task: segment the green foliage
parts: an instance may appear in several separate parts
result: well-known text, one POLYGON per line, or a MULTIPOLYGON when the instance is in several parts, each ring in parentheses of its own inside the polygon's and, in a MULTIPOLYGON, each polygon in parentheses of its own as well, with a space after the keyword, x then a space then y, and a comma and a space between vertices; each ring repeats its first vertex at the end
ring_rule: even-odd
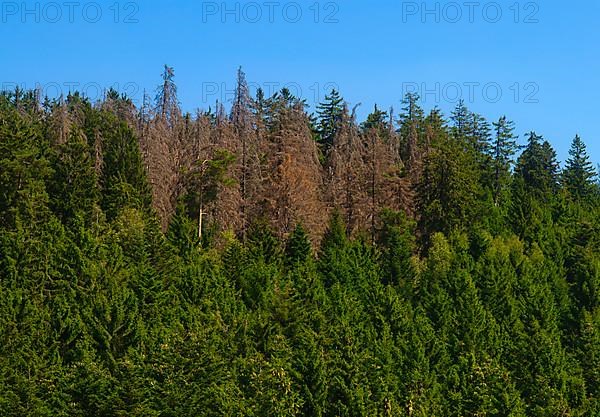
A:
POLYGON ((588 201, 593 197, 595 190, 595 186, 594 181, 597 175, 594 169, 586 150, 586 146, 578 134, 573 141, 569 153, 571 158, 567 160, 566 166, 563 175, 563 183, 568 192, 576 199, 582 201, 588 201))
POLYGON ((518 147, 516 140, 519 137, 514 134, 515 127, 514 122, 508 120, 506 116, 502 116, 497 122, 493 123, 495 134, 494 140, 490 149, 490 153, 492 160, 492 171, 493 179, 494 201, 497 206, 503 201, 507 199, 506 193, 507 187, 510 181, 510 171, 514 162, 513 158, 517 151, 518 147))
POLYGON ((73 129, 67 142, 58 148, 54 167, 55 167, 50 187, 52 197, 50 204, 53 210, 65 223, 80 217, 86 220, 88 225, 92 222, 99 201, 99 194, 98 183, 93 161, 87 142, 80 131, 73 129))
POLYGON ((473 224, 481 209, 481 200, 482 192, 478 179, 478 167, 472 153, 462 149, 460 142, 453 138, 444 135, 438 142, 433 144, 433 148, 426 159, 423 174, 417 189, 417 205, 421 215, 420 228, 426 238, 436 232, 442 232, 448 234, 456 229, 461 229, 473 224))
POLYGON ((534 132, 530 132, 528 139, 528 144, 519 159, 517 164, 516 171, 517 176, 523 180, 525 186, 530 192, 536 196, 544 198, 548 198, 551 193, 557 191, 558 181, 558 165, 555 152, 547 141, 542 142, 543 138, 534 132))
POLYGON ((134 208, 147 211, 151 210, 152 197, 138 142, 134 132, 125 122, 116 120, 113 115, 103 115, 100 127, 103 131, 104 142, 103 147, 103 174, 101 180, 103 195, 102 206, 110 220, 118 216, 120 210, 127 208, 134 208))
POLYGON ((289 266, 294 266, 306 263, 311 256, 312 252, 311 242, 304 228, 301 224, 297 224, 294 230, 288 239, 286 244, 285 259, 289 266))
POLYGON ((323 147, 326 152, 333 144, 336 135, 339 129, 342 121, 342 117, 344 113, 344 101, 339 92, 333 89, 330 94, 326 95, 325 101, 317 106, 318 123, 316 128, 317 140, 323 147))
MULTIPOLYGON (((600 414, 600 206, 585 148, 577 138, 560 182, 553 148, 533 132, 513 174, 511 167, 515 146, 512 124, 503 118, 496 124, 496 142, 490 139, 487 123, 461 104, 455 111, 450 129, 437 110, 425 118, 415 96, 408 96, 400 122, 401 153, 416 184, 417 205, 404 212, 385 209, 378 217, 375 241, 348 232, 341 213, 336 211, 315 255, 308 235, 318 242, 318 233, 299 224, 284 242, 266 219, 254 222, 243 243, 232 232, 197 235, 201 204, 218 203, 235 164, 233 154, 219 151, 187 172, 186 199, 182 199, 164 234, 153 211, 151 193, 135 130, 121 118, 128 101, 109 91, 114 110, 93 106, 76 94, 40 108, 35 97, 19 91, 0 96, 0 416, 8 416, 490 416, 595 416, 600 414)), ((165 71, 165 117, 176 122, 172 73, 165 71)), ((385 113, 376 109, 362 128, 391 130, 385 113)), ((287 106, 299 104, 287 91, 261 106, 287 106)), ((333 121, 341 99, 331 96, 328 117, 333 121)))

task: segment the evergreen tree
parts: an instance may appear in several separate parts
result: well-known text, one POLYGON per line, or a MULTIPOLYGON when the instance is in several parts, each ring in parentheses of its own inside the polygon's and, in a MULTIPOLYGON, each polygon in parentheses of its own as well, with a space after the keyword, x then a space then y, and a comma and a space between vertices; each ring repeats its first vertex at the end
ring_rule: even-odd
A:
POLYGON ((417 187, 417 205, 420 215, 420 229, 426 238, 436 232, 442 232, 448 234, 455 228, 461 228, 471 225, 480 209, 478 200, 480 200, 481 190, 478 181, 478 167, 473 154, 463 149, 455 138, 442 136, 438 142, 432 145, 432 149, 426 159, 422 177, 417 187))
POLYGON ((594 181, 597 174, 594 170, 593 165, 587 152, 585 143, 582 140, 579 135, 576 135, 571 145, 569 152, 570 157, 567 161, 562 176, 562 181, 564 186, 567 190, 576 200, 585 201, 590 199, 594 192, 594 181))
POLYGON ((502 116, 498 121, 493 124, 495 132, 495 136, 490 151, 492 159, 492 165, 494 180, 493 184, 494 196, 494 204, 499 205, 502 194, 506 187, 510 179, 510 172, 513 162, 513 158, 519 148, 516 141, 517 137, 514 134, 514 122, 508 120, 506 116, 502 116))
POLYGON ((457 104, 451 114, 450 119, 453 125, 451 131, 453 136, 457 139, 462 140, 466 140, 472 127, 471 123, 472 119, 472 114, 467 107, 461 98, 457 104))
POLYGON ((241 167, 240 181, 241 205, 242 229, 242 237, 244 241, 248 222, 247 216, 248 196, 249 160, 249 149, 252 144, 250 141, 255 138, 252 128, 255 123, 253 121, 252 106, 249 89, 245 74, 240 66, 237 75, 237 83, 234 100, 231 112, 231 120, 235 129, 235 132, 241 144, 241 155, 240 159, 241 167))
POLYGON ((544 196, 548 197, 549 195, 557 190, 558 180, 558 164, 556 160, 556 153, 547 141, 542 142, 543 138, 534 132, 530 132, 528 139, 528 143, 518 161, 517 165, 516 174, 524 181, 524 185, 538 197, 544 196))
POLYGON ((253 259, 257 260, 261 260, 268 264, 271 263, 278 263, 281 259, 282 252, 283 252, 281 243, 274 233, 267 220, 263 219, 256 219, 252 225, 249 231, 247 244, 249 252, 253 259))
POLYGON ((286 248, 286 261, 289 266, 295 266, 299 264, 303 264, 310 258, 312 250, 309 238, 302 225, 303 224, 298 223, 287 241, 286 248))
POLYGON ((482 116, 475 113, 471 113, 470 128, 468 132, 469 143, 473 151, 477 153, 478 159, 484 158, 489 153, 491 146, 491 127, 488 121, 482 116))
POLYGON ((99 201, 98 183, 93 159, 90 153, 88 144, 79 129, 73 129, 66 143, 57 149, 54 173, 49 186, 51 195, 50 204, 57 216, 67 223, 80 217, 90 224, 94 214, 98 215, 96 208, 99 201))
POLYGON ((424 114, 423 109, 418 105, 420 98, 416 93, 407 93, 403 100, 404 107, 399 119, 400 127, 399 129, 403 142, 401 150, 401 156, 409 173, 413 173, 413 180, 417 178, 423 155, 424 140, 423 138, 424 128, 423 124, 424 114))
POLYGON ((327 152, 334 142, 335 137, 339 130, 344 110, 344 101, 337 90, 333 89, 329 94, 325 96, 325 101, 317 106, 318 123, 317 125, 318 141, 322 146, 324 151, 327 152))
POLYGON ((389 131, 388 121, 389 117, 387 112, 380 110, 376 104, 373 111, 368 115, 366 120, 361 124, 361 128, 365 131, 372 129, 378 129, 379 133, 382 134, 385 132, 389 131))
POLYGON ((187 193, 185 197, 191 217, 198 219, 197 228, 197 236, 200 242, 203 237, 203 225, 204 217, 207 213, 204 211, 207 206, 216 201, 219 194, 223 187, 229 187, 235 184, 235 180, 227 175, 230 167, 235 162, 235 156, 226 150, 216 151, 214 158, 201 161, 197 161, 196 165, 188 174, 186 185, 187 193))
POLYGON ((106 115, 103 121, 104 135, 103 148, 103 169, 101 181, 103 197, 102 206, 110 220, 114 219, 122 208, 135 208, 150 213, 152 200, 152 193, 143 163, 138 141, 134 132, 125 122, 116 121, 111 115, 106 115))

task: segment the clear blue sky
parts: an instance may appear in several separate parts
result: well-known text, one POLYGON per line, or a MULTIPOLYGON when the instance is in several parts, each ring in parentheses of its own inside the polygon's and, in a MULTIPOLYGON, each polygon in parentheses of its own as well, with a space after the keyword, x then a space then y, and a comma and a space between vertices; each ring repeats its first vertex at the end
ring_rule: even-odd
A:
POLYGON ((229 1, 203 2, 198 0, 126 2, 60 2, 10 2, 1 2, 0 35, 3 39, 0 60, 0 82, 6 87, 17 83, 32 89, 39 82, 51 96, 59 89, 66 93, 75 82, 91 96, 98 96, 97 89, 114 85, 139 99, 144 89, 154 93, 163 64, 174 66, 183 109, 206 108, 218 99, 227 101, 232 94, 237 66, 242 65, 249 79, 267 90, 286 85, 313 105, 333 84, 339 88, 351 107, 362 102, 357 114, 363 118, 374 106, 399 108, 403 92, 416 89, 423 97, 426 110, 438 105, 447 115, 460 95, 471 109, 493 120, 504 114, 516 122, 519 135, 534 129, 554 144, 562 161, 566 158, 569 144, 576 132, 584 138, 595 162, 600 162, 600 124, 598 118, 600 59, 600 4, 596 1, 481 1, 471 7, 467 1, 355 1, 229 1))

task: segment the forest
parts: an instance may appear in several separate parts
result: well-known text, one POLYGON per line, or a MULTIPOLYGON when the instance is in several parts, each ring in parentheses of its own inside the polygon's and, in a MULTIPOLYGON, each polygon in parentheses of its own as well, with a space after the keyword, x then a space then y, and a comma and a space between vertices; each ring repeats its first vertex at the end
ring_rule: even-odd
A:
POLYGON ((0 416, 370 416, 600 416, 600 182, 583 138, 573 135, 569 158, 561 164, 551 143, 535 131, 523 134, 507 116, 491 122, 459 102, 450 115, 422 108, 418 95, 408 94, 398 112, 377 107, 361 122, 335 89, 312 113, 304 101, 284 89, 268 98, 260 89, 253 95, 240 68, 234 101, 190 114, 181 110, 173 68, 165 66, 155 94, 137 107, 130 98, 110 89, 98 103, 74 92, 65 97, 44 98, 36 91, 5 91, 0 96, 0 416))

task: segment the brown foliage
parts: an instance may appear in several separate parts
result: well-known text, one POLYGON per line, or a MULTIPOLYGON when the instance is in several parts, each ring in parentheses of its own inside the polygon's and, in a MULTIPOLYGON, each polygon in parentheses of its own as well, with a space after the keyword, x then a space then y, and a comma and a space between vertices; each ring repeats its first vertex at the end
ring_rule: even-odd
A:
POLYGON ((310 233, 313 240, 317 240, 323 233, 328 218, 327 209, 322 198, 323 176, 317 146, 312 137, 307 118, 302 108, 298 105, 291 108, 286 108, 278 115, 279 119, 277 125, 269 135, 269 142, 270 148, 268 164, 271 174, 263 195, 264 214, 270 220, 278 233, 285 236, 292 232, 297 223, 302 223, 310 233))

